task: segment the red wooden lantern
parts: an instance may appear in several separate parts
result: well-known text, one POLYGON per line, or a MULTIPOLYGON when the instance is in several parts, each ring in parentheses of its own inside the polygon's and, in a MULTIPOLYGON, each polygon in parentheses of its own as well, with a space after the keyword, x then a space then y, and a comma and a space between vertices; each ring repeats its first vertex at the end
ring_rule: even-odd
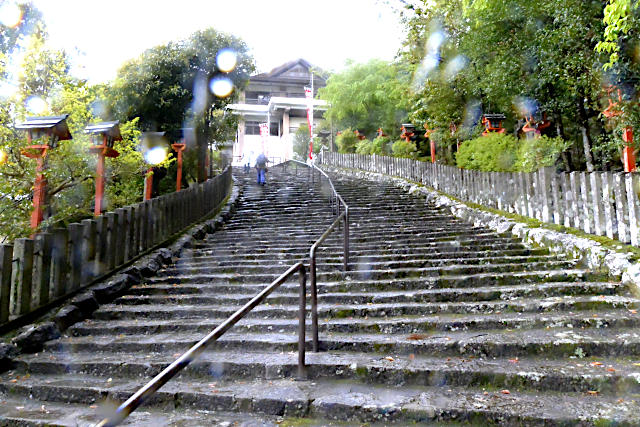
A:
POLYGON ((484 114, 482 118, 482 123, 485 127, 485 131, 481 135, 486 136, 492 133, 505 133, 506 129, 503 128, 502 124, 505 119, 506 118, 504 114, 484 114))
POLYGON ((47 182, 44 175, 46 155, 48 150, 56 148, 59 141, 72 139, 66 122, 68 115, 61 116, 33 117, 27 118, 24 122, 16 126, 16 129, 27 131, 27 138, 29 145, 20 152, 26 157, 36 159, 37 163, 36 176, 34 184, 33 204, 34 208, 31 217, 30 226, 35 231, 43 219, 43 207, 45 203, 47 182), (43 138, 44 140, 42 144, 31 145, 34 138, 43 138))
POLYGON ((98 161, 96 167, 95 196, 94 211, 94 216, 100 216, 103 210, 104 194, 104 181, 105 183, 104 173, 105 157, 116 158, 120 153, 113 148, 114 142, 123 140, 119 128, 119 121, 105 122, 88 125, 84 131, 91 135, 93 144, 89 150, 93 153, 98 155, 98 161))

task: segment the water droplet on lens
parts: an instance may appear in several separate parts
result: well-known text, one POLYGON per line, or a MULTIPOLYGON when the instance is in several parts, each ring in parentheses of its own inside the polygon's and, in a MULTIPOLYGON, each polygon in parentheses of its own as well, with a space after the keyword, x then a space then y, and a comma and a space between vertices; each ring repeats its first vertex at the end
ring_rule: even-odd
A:
POLYGON ((210 83, 210 88, 213 94, 221 98, 228 97, 232 93, 233 89, 233 84, 229 78, 224 77, 220 78, 214 78, 210 83))
POLYGON ((235 52, 231 49, 227 48, 222 50, 218 52, 216 59, 216 64, 219 70, 226 73, 233 71, 235 69, 237 62, 237 56, 235 52))

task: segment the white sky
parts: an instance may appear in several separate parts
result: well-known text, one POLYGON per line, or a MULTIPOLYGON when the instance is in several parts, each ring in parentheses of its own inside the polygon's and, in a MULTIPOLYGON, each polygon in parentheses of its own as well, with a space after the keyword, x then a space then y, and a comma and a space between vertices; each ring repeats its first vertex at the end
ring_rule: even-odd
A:
POLYGON ((402 30, 393 11, 376 0, 151 0, 32 0, 42 13, 48 27, 50 42, 53 46, 66 49, 74 58, 74 74, 95 83, 115 78, 118 67, 126 60, 137 56, 146 49, 169 41, 188 37, 194 31, 210 27, 239 36, 248 44, 256 61, 258 71, 265 72, 288 61, 302 57, 314 65, 329 70, 340 70, 349 58, 361 63, 371 58, 392 59, 401 43, 402 30))

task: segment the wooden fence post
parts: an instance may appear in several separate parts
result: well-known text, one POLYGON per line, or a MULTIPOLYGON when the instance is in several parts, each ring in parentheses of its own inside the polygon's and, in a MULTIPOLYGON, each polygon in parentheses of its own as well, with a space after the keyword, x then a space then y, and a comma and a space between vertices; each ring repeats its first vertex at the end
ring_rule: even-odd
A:
POLYGON ((34 241, 34 276, 33 280, 34 288, 33 294, 34 300, 33 302, 35 307, 41 306, 48 303, 50 299, 51 260, 52 252, 52 234, 43 232, 36 234, 34 241))
POLYGON ((636 246, 640 246, 640 226, 639 222, 640 218, 637 187, 638 181, 635 173, 627 173, 625 176, 625 186, 627 198, 629 217, 629 224, 630 240, 632 245, 636 246))
POLYGON ((117 216, 116 232, 116 240, 115 265, 118 266, 124 264, 125 260, 126 245, 126 241, 128 225, 128 221, 126 212, 124 208, 119 208, 115 210, 117 216))
POLYGON ((66 292, 66 288, 68 268, 68 230, 65 228, 57 228, 52 231, 53 236, 51 273, 52 277, 51 284, 54 297, 60 297, 64 296, 66 292))
POLYGON ((591 205, 590 200, 594 195, 590 196, 589 185, 589 181, 585 172, 580 172, 580 184, 582 199, 583 230, 587 233, 591 233, 593 221, 591 210, 591 205))
POLYGON ((602 192, 601 194, 604 207, 605 224, 606 232, 607 237, 614 239, 615 231, 613 225, 613 220, 614 214, 612 210, 613 206, 612 188, 612 177, 610 172, 602 172, 602 192))
POLYGON ((13 294, 14 302, 13 306, 15 315, 24 315, 31 311, 33 268, 33 257, 34 243, 32 239, 24 238, 19 238, 14 241, 13 277, 14 289, 13 294))
POLYGON ((592 172, 590 175, 591 187, 591 191, 593 194, 593 206, 594 228, 594 233, 601 236, 604 235, 606 224, 605 226, 604 213, 602 199, 599 195, 602 194, 602 178, 599 172, 592 172))
POLYGON ((13 245, 3 244, 0 247, 0 324, 6 323, 9 319, 12 277, 13 249, 13 245))
POLYGON ((80 287, 82 280, 82 275, 83 233, 82 225, 77 223, 73 223, 68 225, 69 237, 69 263, 70 267, 69 280, 66 289, 66 293, 77 289, 80 287))
POLYGON ((614 194, 615 198, 616 214, 618 233, 618 239, 625 243, 630 243, 629 222, 629 217, 628 204, 626 200, 626 195, 624 177, 625 173, 616 173, 614 176, 614 194))
POLYGON ((93 219, 86 219, 81 222, 83 229, 83 249, 82 260, 83 264, 82 273, 82 283, 87 284, 91 282, 95 276, 96 251, 97 233, 97 221, 93 219))

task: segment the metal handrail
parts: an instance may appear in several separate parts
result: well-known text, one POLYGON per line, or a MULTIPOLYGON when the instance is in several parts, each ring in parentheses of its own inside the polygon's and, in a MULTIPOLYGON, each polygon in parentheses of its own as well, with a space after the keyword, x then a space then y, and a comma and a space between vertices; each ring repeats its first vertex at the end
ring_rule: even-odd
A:
POLYGON ((348 272, 349 262, 349 207, 336 190, 329 176, 314 164, 310 165, 296 160, 291 161, 309 167, 312 184, 315 184, 315 171, 319 171, 320 175, 325 177, 331 187, 330 202, 337 217, 320 238, 318 238, 310 248, 309 257, 309 268, 310 284, 312 324, 312 343, 314 352, 319 352, 317 301, 316 262, 316 252, 320 245, 343 220, 343 270, 348 272), (341 214, 341 207, 343 208, 341 214))
POLYGON ((300 279, 299 303, 298 356, 298 376, 303 379, 305 372, 305 330, 306 308, 306 270, 304 264, 300 262, 291 267, 251 300, 191 348, 135 393, 125 402, 118 407, 114 415, 101 421, 95 427, 115 426, 119 424, 173 377, 204 352, 206 348, 211 342, 215 341, 253 309, 261 303, 276 289, 295 273, 299 271, 300 279))

